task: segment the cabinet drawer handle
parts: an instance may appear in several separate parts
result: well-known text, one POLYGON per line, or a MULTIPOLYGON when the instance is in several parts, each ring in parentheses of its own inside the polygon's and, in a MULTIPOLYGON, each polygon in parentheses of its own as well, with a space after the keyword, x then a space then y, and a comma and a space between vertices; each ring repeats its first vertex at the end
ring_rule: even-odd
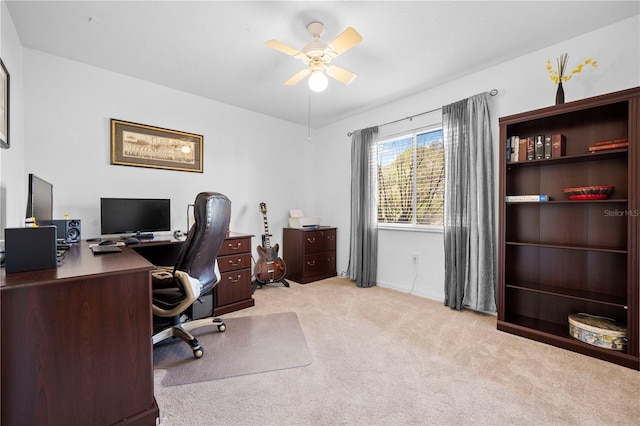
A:
POLYGON ((328 236, 327 239, 330 240, 334 240, 335 238, 335 236, 328 236))
POLYGON ((238 242, 237 246, 234 247, 231 243, 228 244, 228 248, 232 250, 238 250, 242 245, 242 243, 240 242, 238 242))
POLYGON ((237 274, 237 279, 234 280, 233 277, 230 277, 228 278, 231 283, 236 283, 240 281, 241 277, 240 273, 238 276, 237 274))
POLYGON ((314 237, 312 238, 307 238, 307 241, 310 243, 315 243, 316 238, 314 237))
POLYGON ((229 260, 228 262, 230 266, 235 267, 239 266, 242 260, 243 259, 239 258, 238 257, 237 262, 232 261, 234 260, 229 260))
POLYGON ((308 261, 307 264, 309 266, 314 266, 316 262, 314 261, 308 261))

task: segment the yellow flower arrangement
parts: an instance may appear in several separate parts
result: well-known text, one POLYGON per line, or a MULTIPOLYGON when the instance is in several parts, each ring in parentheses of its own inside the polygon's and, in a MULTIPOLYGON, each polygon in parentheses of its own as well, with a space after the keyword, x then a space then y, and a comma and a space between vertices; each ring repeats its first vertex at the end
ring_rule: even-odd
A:
POLYGON ((548 70, 550 79, 556 84, 560 82, 566 82, 571 79, 572 76, 581 72, 585 66, 591 65, 592 67, 597 69, 597 62, 591 58, 587 58, 583 63, 579 64, 576 68, 572 70, 570 74, 566 74, 567 69, 568 55, 567 53, 562 53, 558 59, 557 57, 558 70, 554 70, 551 64, 550 58, 548 59, 546 69, 548 70))

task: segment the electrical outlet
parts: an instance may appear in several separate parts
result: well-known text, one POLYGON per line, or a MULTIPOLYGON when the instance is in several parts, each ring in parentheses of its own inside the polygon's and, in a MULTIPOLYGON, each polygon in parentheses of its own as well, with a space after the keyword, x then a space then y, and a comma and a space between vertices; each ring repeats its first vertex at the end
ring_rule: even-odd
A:
POLYGON ((414 264, 418 264, 419 262, 419 256, 417 254, 413 254, 412 257, 412 263, 414 264))

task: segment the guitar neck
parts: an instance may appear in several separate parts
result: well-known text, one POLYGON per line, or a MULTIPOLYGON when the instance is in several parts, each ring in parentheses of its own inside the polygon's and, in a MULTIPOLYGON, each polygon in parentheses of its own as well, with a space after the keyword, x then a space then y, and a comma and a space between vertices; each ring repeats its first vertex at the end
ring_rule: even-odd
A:
POLYGON ((269 234, 267 218, 266 214, 263 214, 264 230, 264 245, 267 249, 271 247, 270 244, 269 234))

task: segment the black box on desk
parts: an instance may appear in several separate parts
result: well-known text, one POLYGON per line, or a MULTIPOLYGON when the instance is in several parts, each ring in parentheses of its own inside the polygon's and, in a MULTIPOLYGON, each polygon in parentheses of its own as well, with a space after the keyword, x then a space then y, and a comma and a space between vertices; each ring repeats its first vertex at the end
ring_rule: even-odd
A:
POLYGON ((57 259, 56 226, 42 226, 33 228, 9 228, 5 229, 5 265, 6 273, 12 273, 55 268, 57 267, 57 259))

